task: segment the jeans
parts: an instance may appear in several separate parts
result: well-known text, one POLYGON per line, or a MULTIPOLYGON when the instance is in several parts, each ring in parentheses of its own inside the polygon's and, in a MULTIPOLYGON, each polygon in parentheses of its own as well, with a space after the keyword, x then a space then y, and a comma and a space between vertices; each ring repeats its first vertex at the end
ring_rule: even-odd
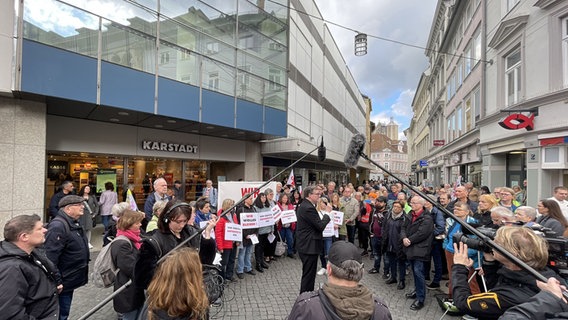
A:
POLYGON ((355 234, 356 230, 357 229, 355 225, 346 225, 347 229, 347 233, 348 241, 352 243, 354 243, 355 238, 355 234))
POLYGON ((60 313, 59 316, 59 320, 67 320, 70 313, 70 310, 74 291, 73 290, 69 291, 65 291, 59 294, 59 309, 60 313))
MULTIPOLYGON (((397 278, 397 269, 398 271, 398 280, 399 282, 403 282, 405 281, 406 269, 406 263, 404 259, 399 259, 397 258, 397 254, 394 252, 388 252, 387 251, 386 256, 390 270, 390 276, 391 278, 396 280, 397 278)), ((387 264, 386 262, 385 265, 387 264)))
POLYGON ((221 275, 222 275, 224 279, 232 279, 233 275, 235 260, 236 248, 233 244, 233 249, 223 249, 223 253, 221 253, 221 275))
POLYGON ((320 261, 323 269, 324 268, 325 270, 327 263, 327 259, 329 252, 330 249, 333 242, 332 237, 323 237, 324 250, 320 255, 320 261))
POLYGON ((286 241, 287 247, 287 254, 290 255, 294 253, 294 238, 293 231, 290 227, 288 228, 282 228, 280 231, 281 238, 285 241, 286 241))
POLYGON ((238 258, 237 273, 241 274, 242 273, 246 271, 247 272, 251 271, 252 269, 251 260, 251 256, 254 245, 250 244, 250 245, 245 246, 241 243, 239 247, 238 258))
POLYGON ((137 320, 139 315, 141 311, 141 308, 140 308, 133 310, 129 312, 125 313, 122 314, 122 320, 137 320))
POLYGON ((423 303, 425 300, 426 289, 425 288, 424 262, 419 260, 409 260, 410 264, 412 268, 414 280, 417 299, 418 301, 423 303))
MULTIPOLYGON (((443 266, 443 261, 442 256, 445 255, 444 251, 442 247, 442 241, 434 240, 432 243, 432 249, 431 254, 434 266, 434 271, 435 271, 433 279, 433 283, 439 284, 442 278, 443 266)), ((425 274, 428 274, 430 271, 429 265, 425 270, 425 274)), ((430 261, 427 263, 430 264, 430 261)))
POLYGON ((101 216, 102 220, 102 224, 104 225, 105 231, 105 232, 109 230, 108 229, 109 223, 112 217, 112 215, 103 215, 101 216))
MULTIPOLYGON (((381 260, 382 256, 381 246, 382 242, 382 238, 373 236, 372 238, 371 236, 371 242, 372 250, 374 258, 374 269, 378 272, 380 269, 381 260)), ((385 267, 386 269, 386 264, 385 267)))

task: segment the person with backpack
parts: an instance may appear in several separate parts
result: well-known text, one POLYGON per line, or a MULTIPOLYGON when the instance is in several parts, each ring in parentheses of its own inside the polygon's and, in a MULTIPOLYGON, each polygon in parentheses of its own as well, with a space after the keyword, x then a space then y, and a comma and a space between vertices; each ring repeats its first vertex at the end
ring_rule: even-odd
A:
POLYGON ((53 263, 56 266, 58 275, 60 275, 63 287, 62 291, 59 295, 59 303, 60 309, 59 320, 66 320, 69 316, 73 295, 75 289, 84 285, 88 282, 88 267, 90 255, 87 238, 86 238, 83 227, 79 224, 79 219, 84 213, 83 197, 75 195, 68 195, 59 201, 59 210, 57 216, 49 223, 44 247, 47 256, 53 263))
MULTIPOLYGON (((134 267, 141 245, 140 228, 145 215, 143 212, 130 210, 126 210, 117 223, 117 237, 111 242, 110 246, 111 256, 113 264, 118 270, 114 284, 114 291, 121 287, 130 280, 133 280, 134 267)), ((144 292, 132 284, 113 298, 113 306, 115 311, 122 314, 122 320, 136 320, 144 303, 144 292)))
MULTIPOLYGON (((182 242, 196 234, 198 229, 193 226, 195 219, 195 211, 188 203, 172 200, 167 203, 163 213, 158 221, 158 229, 150 236, 143 240, 135 266, 134 279, 134 284, 140 288, 146 289, 152 278, 156 269, 158 260, 182 242)), ((216 251, 216 244, 215 240, 211 238, 211 233, 217 222, 215 214, 212 217, 203 233, 194 237, 184 245, 198 249, 201 263, 209 265, 212 264, 216 251)))
POLYGON ((315 319, 361 319, 384 320, 392 319, 389 309, 383 300, 373 295, 372 291, 359 282, 365 273, 359 249, 352 243, 345 241, 336 241, 330 248, 326 268, 328 276, 328 282, 324 284, 322 288, 316 291, 307 291, 300 294, 293 306, 288 319, 302 320, 315 319))

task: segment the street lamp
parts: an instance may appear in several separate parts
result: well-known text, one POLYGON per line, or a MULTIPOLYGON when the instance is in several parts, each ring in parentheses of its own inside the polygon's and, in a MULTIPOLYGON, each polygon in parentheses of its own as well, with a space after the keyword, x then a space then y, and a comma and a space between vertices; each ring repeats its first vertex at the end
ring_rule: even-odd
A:
POLYGON ((367 54, 367 35, 363 33, 360 33, 355 36, 355 55, 358 56, 362 56, 367 54))

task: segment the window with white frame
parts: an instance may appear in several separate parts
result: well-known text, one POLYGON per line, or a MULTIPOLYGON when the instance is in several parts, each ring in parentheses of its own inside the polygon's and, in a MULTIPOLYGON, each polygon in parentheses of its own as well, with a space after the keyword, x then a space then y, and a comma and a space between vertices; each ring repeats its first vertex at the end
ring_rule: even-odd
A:
POLYGON ((479 29, 473 36, 472 53, 474 60, 472 65, 475 66, 481 59, 481 52, 482 54, 481 45, 481 33, 479 29))
POLYGON ((472 43, 470 42, 466 48, 466 49, 464 53, 464 77, 467 77, 471 71, 472 63, 472 43))
POLYGON ((505 57, 505 74, 506 104, 511 105, 516 103, 519 101, 521 89, 521 52, 519 47, 505 57))
POLYGON ((463 81, 463 68, 461 63, 459 63, 456 68, 456 74, 457 72, 456 81, 457 81, 456 86, 456 91, 462 85, 463 81))
POLYGON ((474 113, 474 122, 480 119, 481 111, 481 102, 480 91, 479 87, 475 89, 474 90, 472 96, 473 101, 472 101, 474 113))
POLYGON ((208 85, 209 89, 218 90, 219 88, 219 72, 210 72, 209 74, 208 85))
POLYGON ((472 99, 473 94, 471 94, 465 99, 464 104, 465 125, 465 132, 469 132, 473 127, 473 120, 472 99))
POLYGON ((450 115, 447 119, 447 140, 448 142, 452 141, 452 132, 451 117, 450 115))
POLYGON ((460 105, 456 110, 456 121, 456 138, 461 136, 463 133, 463 129, 462 110, 462 106, 460 105))
POLYGON ((563 79, 564 87, 568 87, 568 17, 564 17, 562 20, 562 52, 563 74, 563 79))

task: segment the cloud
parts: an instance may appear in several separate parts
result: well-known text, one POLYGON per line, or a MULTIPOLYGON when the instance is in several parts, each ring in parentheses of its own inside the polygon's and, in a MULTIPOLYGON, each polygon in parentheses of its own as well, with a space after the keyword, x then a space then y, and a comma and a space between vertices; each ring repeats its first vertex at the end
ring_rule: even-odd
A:
POLYGON ((415 90, 406 89, 402 92, 394 104, 391 105, 390 108, 393 114, 397 116, 404 117, 412 117, 413 112, 412 111, 412 101, 414 97, 415 90))

